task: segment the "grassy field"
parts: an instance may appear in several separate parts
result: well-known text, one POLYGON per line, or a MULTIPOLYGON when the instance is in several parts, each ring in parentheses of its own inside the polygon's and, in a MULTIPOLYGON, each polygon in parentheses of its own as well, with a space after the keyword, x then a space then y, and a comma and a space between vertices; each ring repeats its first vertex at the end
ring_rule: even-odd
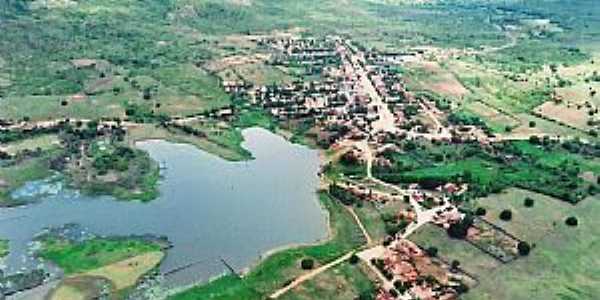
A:
POLYGON ((575 206, 565 204, 548 197, 516 189, 512 189, 505 193, 481 199, 476 203, 487 209, 486 218, 510 232, 530 242, 534 247, 529 256, 519 258, 507 264, 502 264, 464 241, 450 239, 444 230, 432 225, 424 226, 409 238, 425 247, 433 246, 438 248, 440 256, 447 260, 459 260, 462 268, 476 276, 480 284, 465 295, 463 299, 527 299, 533 297, 537 299, 596 299, 595 295, 599 292, 597 283, 600 279, 596 271, 600 266, 596 253, 599 249, 597 214, 600 210, 600 203, 597 198, 589 198, 575 206), (497 220, 499 211, 507 208, 512 209, 513 219, 507 222, 497 220), (578 227, 568 227, 564 222, 567 216, 576 216, 580 222, 578 227), (536 201, 532 208, 523 207, 523 197, 531 197, 536 201))
POLYGON ((267 258, 240 279, 232 276, 221 277, 205 285, 198 286, 169 298, 171 300, 205 299, 209 300, 220 299, 263 299, 275 290, 283 286, 288 282, 303 273, 300 267, 300 261, 304 258, 311 258, 315 260, 317 265, 326 263, 346 253, 363 245, 365 241, 360 230, 352 217, 341 204, 331 199, 325 194, 320 194, 320 202, 330 213, 331 239, 323 244, 294 248, 277 252, 267 258))
POLYGON ((409 237, 410 240, 425 248, 434 247, 438 248, 438 256, 445 260, 450 262, 456 260, 460 262, 461 268, 477 277, 482 277, 493 272, 501 263, 496 260, 465 241, 451 239, 446 232, 446 231, 432 224, 428 224, 422 227, 409 237))
POLYGON ((43 151, 56 147, 59 142, 58 136, 51 134, 47 135, 43 135, 28 139, 0 146, 0 150, 2 147, 8 153, 13 155, 24 150, 29 150, 31 151, 39 149, 43 151))
POLYGON ((484 218, 523 240, 533 243, 537 242, 561 228, 557 225, 563 223, 565 219, 569 216, 573 206, 557 199, 524 190, 516 189, 509 189, 499 194, 494 194, 484 198, 477 199, 476 206, 485 208, 487 212, 484 218), (512 219, 509 221, 501 221, 499 217, 500 212, 506 209, 512 210, 512 219), (534 199, 535 203, 533 207, 524 207, 524 200, 527 198, 534 199))
POLYGON ((139 278, 144 275, 155 267, 161 262, 165 255, 162 251, 152 251, 113 263, 84 273, 85 276, 96 276, 108 279, 113 283, 116 290, 122 290, 134 286, 139 278))
POLYGON ((382 242, 388 234, 386 230, 386 224, 384 221, 384 216, 394 216, 399 212, 405 210, 411 206, 401 201, 390 201, 384 204, 378 204, 367 202, 359 206, 355 206, 354 210, 359 217, 372 239, 376 242, 382 242))
POLYGON ((85 272, 97 269, 121 261, 147 253, 161 251, 161 246, 155 243, 138 240, 96 238, 82 242, 76 243, 51 237, 46 239, 42 240, 42 247, 37 256, 53 262, 58 266, 67 274, 73 274, 85 272))
POLYGON ((47 299, 60 300, 66 299, 71 300, 95 298, 108 291, 112 297, 126 293, 127 289, 133 287, 141 277, 153 269, 161 262, 165 255, 158 244, 139 240, 115 239, 103 239, 97 238, 77 243, 51 238, 42 239, 43 246, 41 251, 38 255, 53 262, 64 270, 67 275, 49 295, 47 299))
MULTIPOLYGON (((498 267, 494 272, 480 274, 480 285, 467 294, 465 299, 526 299, 532 297, 543 299, 595 299, 600 290, 597 283, 600 279, 596 270, 600 269, 600 262, 597 256, 600 244, 598 230, 599 226, 597 215, 600 211, 600 203, 597 198, 591 198, 568 210, 568 216, 576 216, 579 220, 579 227, 570 227, 564 224, 564 220, 559 219, 552 231, 544 235, 540 235, 531 254, 527 257, 519 259, 512 263, 498 267)), ((535 217, 527 228, 537 231, 534 225, 538 225, 540 217, 535 217)), ((536 201, 536 207, 539 202, 544 210, 542 201, 536 201)), ((527 209, 521 207, 520 212, 527 209)))
POLYGON ((8 240, 0 239, 0 258, 2 258, 8 255, 9 253, 9 244, 8 240))
POLYGON ((367 297, 375 294, 375 286, 373 282, 377 278, 368 267, 363 263, 352 265, 348 263, 344 263, 319 275, 311 280, 306 282, 297 288, 282 296, 281 299, 288 300, 328 299, 335 300, 356 299, 362 296, 368 299, 367 297))
POLYGON ((12 199, 11 200, 10 194, 13 190, 18 188, 27 182, 37 180, 45 179, 53 174, 49 167, 49 160, 57 154, 56 151, 50 151, 38 157, 30 158, 21 161, 11 166, 0 168, 0 206, 9 206, 19 204, 12 199))

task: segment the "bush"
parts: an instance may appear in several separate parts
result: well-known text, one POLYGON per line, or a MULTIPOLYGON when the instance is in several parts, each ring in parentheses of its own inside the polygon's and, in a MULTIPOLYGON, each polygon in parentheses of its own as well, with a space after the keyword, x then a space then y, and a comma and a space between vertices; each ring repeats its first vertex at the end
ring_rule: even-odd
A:
POLYGON ((519 242, 517 246, 518 252, 521 256, 526 256, 530 253, 531 247, 527 242, 522 241, 520 242, 519 242))
POLYGON ((485 216, 487 212, 485 208, 482 207, 478 207, 475 212, 476 215, 479 216, 485 216))
POLYGON ((473 224, 473 220, 472 216, 466 215, 461 221, 457 223, 451 224, 447 231, 448 235, 452 238, 460 239, 464 239, 467 235, 469 227, 473 224))
POLYGON ((359 257, 355 254, 353 254, 349 259, 349 263, 353 265, 357 264, 359 261, 359 257))
POLYGON ((574 226, 573 227, 578 225, 578 219, 576 217, 572 216, 570 217, 568 217, 565 221, 566 225, 570 226, 574 226))
POLYGON ((432 257, 436 257, 438 253, 438 248, 431 246, 426 249, 426 253, 430 256, 432 257))
POLYGON ((304 270, 310 270, 314 268, 314 260, 310 258, 306 258, 301 261, 301 268, 304 270))
POLYGON ((507 210, 504 210, 500 213, 499 218, 504 221, 510 221, 512 218, 512 212, 510 210, 506 209, 507 210))
POLYGON ((460 262, 457 260, 453 260, 451 263, 451 269, 454 270, 458 269, 460 266, 460 262))
POLYGON ((524 202, 524 206, 527 207, 533 207, 534 205, 534 199, 533 199, 529 197, 525 198, 524 202))

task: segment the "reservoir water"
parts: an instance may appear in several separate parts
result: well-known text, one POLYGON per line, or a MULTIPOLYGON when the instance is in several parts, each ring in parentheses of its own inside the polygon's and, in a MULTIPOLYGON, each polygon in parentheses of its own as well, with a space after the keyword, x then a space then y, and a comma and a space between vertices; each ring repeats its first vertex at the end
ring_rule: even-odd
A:
POLYGON ((160 188, 160 198, 148 203, 114 201, 109 197, 87 197, 71 191, 60 191, 44 197, 39 203, 13 209, 0 209, 0 237, 10 240, 10 253, 4 262, 9 273, 39 264, 27 254, 33 236, 47 227, 75 223, 94 233, 102 235, 133 235, 152 234, 166 236, 173 244, 160 268, 164 272, 190 264, 194 265, 167 278, 169 284, 182 285, 205 281, 226 271, 220 259, 224 259, 236 269, 241 270, 256 262, 264 253, 272 249, 292 244, 316 242, 327 237, 327 216, 320 206, 317 197, 319 158, 317 152, 302 146, 292 144, 280 137, 262 129, 253 128, 244 130, 244 147, 253 153, 255 159, 247 162, 229 162, 188 145, 157 141, 139 142, 138 147, 149 152, 150 156, 166 166, 160 188))

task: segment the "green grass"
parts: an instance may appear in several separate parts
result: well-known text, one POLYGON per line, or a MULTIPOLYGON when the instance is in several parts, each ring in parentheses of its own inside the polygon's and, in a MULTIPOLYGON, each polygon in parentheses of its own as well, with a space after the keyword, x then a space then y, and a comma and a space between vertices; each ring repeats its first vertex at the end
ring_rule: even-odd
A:
POLYGON ((243 110, 237 117, 237 118, 233 123, 233 125, 240 128, 261 127, 270 130, 274 130, 277 128, 277 124, 273 117, 260 109, 252 108, 243 110))
POLYGON ((278 252, 268 257, 241 279, 230 276, 224 276, 204 285, 199 286, 168 298, 172 300, 181 300, 204 299, 208 300, 223 299, 239 299, 256 300, 263 299, 271 293, 302 273, 299 264, 300 260, 307 257, 311 257, 319 264, 327 263, 364 244, 365 240, 353 219, 341 204, 331 199, 325 194, 320 194, 320 200, 325 209, 329 210, 330 218, 330 224, 333 235, 330 240, 320 245, 300 247, 278 252))
POLYGON ((476 199, 475 205, 486 209, 487 213, 483 218, 501 227, 510 233, 525 241, 532 243, 536 243, 559 228, 558 224, 562 223, 569 215, 573 208, 573 206, 557 199, 520 189, 509 189, 499 194, 494 194, 484 198, 476 199), (508 222, 499 220, 499 213, 506 209, 512 210, 512 219, 508 222), (529 208, 524 206, 524 199, 528 197, 534 199, 534 206, 529 208))
POLYGON ((440 146, 421 144, 406 152, 388 153, 383 155, 392 161, 392 167, 374 168, 374 175, 385 181, 393 183, 419 183, 425 187, 434 188, 445 183, 461 181, 471 183, 469 193, 478 196, 499 192, 509 187, 518 187, 542 193, 574 203, 595 192, 596 186, 578 177, 583 172, 589 171, 597 173, 600 165, 594 155, 567 151, 562 144, 552 144, 545 146, 535 145, 527 141, 515 141, 495 145, 495 151, 490 151, 476 145, 444 145, 440 146))
POLYGON ((6 144, 6 152, 13 154, 17 153, 24 150, 35 150, 39 149, 43 151, 48 150, 56 146, 59 141, 57 135, 53 134, 47 134, 38 136, 28 139, 10 143, 6 144))
POLYGON ((160 246, 156 243, 137 240, 96 238, 80 242, 71 242, 50 237, 46 239, 42 240, 42 247, 38 255, 39 256, 54 263, 58 266, 67 274, 73 274, 91 270, 142 254, 161 250, 160 246))
POLYGON ((9 244, 8 240, 0 239, 0 259, 8 255, 9 253, 9 244))
MULTIPOLYGON (((579 227, 567 227, 562 220, 558 222, 551 232, 541 237, 529 256, 499 267, 493 272, 479 274, 480 284, 466 295, 464 299, 526 299, 530 298, 545 299, 595 299, 600 291, 598 270, 600 265, 597 254, 600 249, 599 229, 600 225, 597 216, 600 211, 600 201, 596 198, 591 198, 584 201, 568 210, 568 215, 576 216, 579 220, 579 227)), ((552 217, 544 221, 551 222, 552 217)), ((536 219, 543 218, 539 215, 536 219)))
POLYGON ((49 160, 59 153, 59 150, 47 152, 38 157, 25 159, 11 166, 0 168, 0 179, 5 183, 0 186, 0 206, 10 206, 19 204, 10 198, 10 193, 21 186, 30 181, 39 180, 47 178, 53 174, 49 167, 49 160))
POLYGON ((456 260, 460 262, 460 265, 464 270, 477 276, 477 277, 484 276, 492 272, 501 264, 493 258, 465 241, 452 239, 448 236, 445 230, 432 224, 427 224, 420 228, 408 238, 410 240, 425 248, 434 247, 438 248, 438 256, 449 262, 456 260))
POLYGON ((281 299, 288 300, 330 299, 335 300, 357 299, 360 295, 374 295, 376 287, 373 280, 375 276, 369 274, 368 266, 362 264, 352 265, 346 262, 327 271, 304 283, 299 287, 282 296, 281 299))

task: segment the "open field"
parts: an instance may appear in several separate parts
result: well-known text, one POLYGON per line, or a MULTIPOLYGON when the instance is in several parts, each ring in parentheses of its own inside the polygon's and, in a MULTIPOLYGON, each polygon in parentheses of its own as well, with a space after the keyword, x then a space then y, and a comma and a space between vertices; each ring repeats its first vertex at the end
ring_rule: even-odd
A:
POLYGON ((249 158, 248 154, 244 154, 247 152, 238 152, 234 149, 226 148, 202 138, 192 136, 181 133, 175 133, 166 129, 158 127, 147 124, 149 125, 137 126, 129 130, 127 137, 129 144, 133 146, 138 141, 157 139, 161 139, 178 143, 185 143, 193 145, 200 149, 216 155, 227 160, 236 161, 244 160, 249 158))
POLYGON ((43 151, 56 147, 59 143, 58 137, 55 135, 49 134, 51 135, 44 135, 16 142, 10 143, 4 145, 0 145, 0 149, 12 155, 16 154, 21 151, 25 150, 29 150, 31 151, 39 149, 43 151))
POLYGON ((548 235, 559 229, 558 224, 563 223, 573 208, 573 206, 557 199, 527 191, 513 188, 507 190, 500 194, 494 194, 484 198, 477 199, 477 205, 486 209, 487 213, 483 218, 525 241, 535 243, 548 235), (503 221, 499 219, 500 212, 506 209, 512 210, 512 219, 509 221, 503 221), (525 207, 524 202, 525 198, 529 198, 534 199, 535 203, 533 207, 525 207))
MULTIPOLYGON (((600 266, 600 262, 597 258, 598 244, 598 227, 597 215, 600 211, 600 203, 597 198, 590 198, 573 207, 568 210, 568 215, 578 217, 580 226, 570 227, 564 224, 564 220, 559 220, 550 232, 544 235, 539 235, 539 240, 535 243, 535 247, 528 257, 521 258, 509 264, 500 266, 493 272, 477 274, 480 279, 480 285, 466 294, 465 299, 524 299, 534 296, 543 299, 595 299, 599 292, 597 283, 600 279, 596 271, 600 266), (534 281, 529 279, 536 277, 534 281)), ((538 216, 531 223, 537 225, 544 216, 538 216)), ((535 201, 542 204, 541 209, 546 209, 542 201, 535 201)), ((542 220, 546 225, 549 220, 542 220)), ((534 226, 528 228, 537 230, 534 226)), ((478 259, 477 255, 471 259, 478 259)))
POLYGON ((536 112, 552 120, 555 120, 569 125, 582 130, 589 130, 590 128, 588 124, 589 115, 587 110, 583 108, 571 105, 557 104, 554 102, 548 101, 550 102, 546 102, 535 109, 535 113, 536 112))
POLYGON ((102 290, 107 286, 113 294, 122 291, 135 285, 140 278, 158 265, 165 254, 160 251, 154 252, 150 252, 112 263, 102 267, 81 273, 73 274, 62 280, 59 286, 53 290, 49 298, 53 300, 69 300, 88 299, 96 297, 102 294, 102 290))
POLYGON ((63 280, 60 285, 49 294, 48 299, 53 300, 82 300, 91 299, 101 294, 104 287, 111 284, 106 279, 97 277, 85 276, 72 276, 74 277, 69 277, 63 280))
POLYGON ((38 255, 43 258, 53 262, 58 266, 67 274, 73 274, 91 271, 118 262, 147 253, 153 253, 160 252, 160 246, 155 243, 138 240, 114 239, 105 239, 97 238, 77 243, 51 237, 42 241, 42 248, 38 255))
POLYGON ((492 257, 465 241, 451 239, 444 229, 431 224, 422 227, 409 237, 410 240, 425 248, 434 247, 438 249, 438 256, 449 262, 455 260, 459 261, 462 269, 478 278, 493 272, 501 263, 492 257))
POLYGON ((84 273, 87 276, 96 276, 109 279, 113 284, 116 290, 121 290, 135 285, 138 279, 145 274, 158 265, 164 256, 164 253, 160 251, 155 251, 136 256, 107 265, 84 273))
POLYGON ((282 296, 280 299, 289 300, 329 299, 334 300, 356 299, 362 297, 368 299, 367 296, 375 294, 375 288, 374 283, 377 279, 376 275, 372 274, 370 269, 363 263, 352 265, 346 262, 319 275, 311 280, 306 282, 297 288, 282 296))
POLYGON ((401 201, 388 201, 387 203, 383 204, 368 202, 354 207, 354 210, 366 228, 367 231, 373 240, 377 243, 383 242, 384 238, 388 235, 386 223, 384 219, 388 218, 389 220, 392 216, 396 216, 400 211, 403 211, 410 207, 410 205, 401 201))
POLYGON ((476 276, 481 283, 465 295, 465 299, 525 299, 531 297, 550 299, 594 299, 598 290, 595 284, 599 279, 595 271, 600 265, 594 253, 598 250, 598 225, 595 216, 600 209, 598 198, 589 198, 575 206, 569 205, 548 197, 511 188, 508 192, 479 199, 477 203, 488 210, 485 218, 519 237, 532 243, 534 247, 529 256, 520 258, 507 264, 502 264, 464 241, 450 239, 444 230, 432 225, 426 225, 409 238, 425 247, 433 246, 438 248, 439 256, 447 260, 459 260, 462 268, 476 276), (514 218, 508 222, 498 220, 499 211, 510 207, 514 218), (570 227, 563 223, 567 216, 577 216, 580 226, 570 227), (530 197, 536 201, 532 208, 523 207, 523 197, 530 197), (528 280, 533 277, 539 279, 534 281, 528 280))
POLYGON ((266 258, 241 278, 230 276, 221 277, 207 284, 196 287, 182 293, 170 297, 171 300, 205 299, 209 300, 238 298, 251 300, 263 299, 272 292, 304 273, 300 268, 300 259, 309 257, 315 260, 317 266, 334 260, 351 250, 356 249, 365 243, 364 238, 353 218, 342 205, 325 194, 320 194, 320 200, 322 204, 330 213, 329 219, 331 228, 331 239, 323 244, 312 246, 305 246, 277 252, 266 258))
POLYGON ((405 67, 411 71, 408 74, 409 87, 412 89, 428 90, 440 95, 459 99, 470 92, 457 80, 453 74, 443 69, 437 62, 424 61, 417 63, 408 63, 405 67))
POLYGON ((0 239, 0 259, 8 255, 9 247, 8 248, 9 244, 8 241, 3 239, 0 239))

